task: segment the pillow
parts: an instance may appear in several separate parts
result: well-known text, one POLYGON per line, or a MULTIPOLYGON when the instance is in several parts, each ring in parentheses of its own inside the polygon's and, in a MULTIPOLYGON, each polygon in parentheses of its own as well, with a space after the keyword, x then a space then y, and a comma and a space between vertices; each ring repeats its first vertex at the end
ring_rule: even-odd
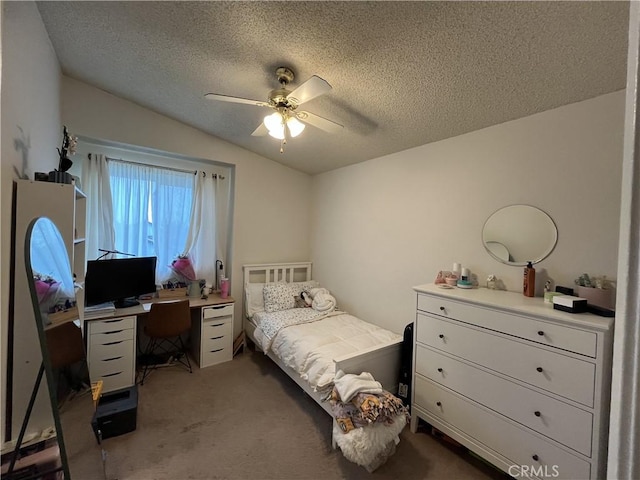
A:
POLYGON ((293 282, 288 285, 294 288, 294 295, 298 296, 303 291, 308 291, 312 289, 312 288, 316 288, 320 286, 318 282, 314 280, 302 282, 293 282))
POLYGON ((264 298, 264 308, 266 312, 272 312, 296 308, 295 305, 294 297, 298 295, 297 287, 293 285, 285 283, 274 283, 265 285, 263 290, 264 298))
POLYGON ((246 304, 247 312, 246 313, 249 318, 252 318, 255 313, 264 311, 264 299, 263 290, 266 283, 251 283, 245 286, 245 290, 246 304))

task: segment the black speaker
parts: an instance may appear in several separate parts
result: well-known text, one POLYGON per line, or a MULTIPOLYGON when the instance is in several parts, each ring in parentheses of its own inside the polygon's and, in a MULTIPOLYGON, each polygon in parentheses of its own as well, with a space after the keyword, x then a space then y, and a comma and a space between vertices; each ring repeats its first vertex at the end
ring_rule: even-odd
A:
POLYGON ((138 398, 137 385, 105 394, 100 399, 92 420, 92 427, 99 443, 104 439, 124 434, 135 430, 137 421, 137 408, 138 398))
POLYGON ((405 406, 410 406, 411 400, 412 369, 413 351, 413 332, 414 324, 412 323, 405 326, 401 354, 401 361, 398 392, 398 397, 401 398, 405 406))

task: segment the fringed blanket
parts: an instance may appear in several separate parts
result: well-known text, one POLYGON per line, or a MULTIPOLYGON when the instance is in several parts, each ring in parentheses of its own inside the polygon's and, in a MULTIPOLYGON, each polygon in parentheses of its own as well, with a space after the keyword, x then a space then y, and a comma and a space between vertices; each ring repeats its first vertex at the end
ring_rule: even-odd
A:
POLYGON ((399 434, 409 421, 409 413, 401 400, 385 390, 378 391, 376 383, 367 371, 359 375, 345 374, 340 370, 336 375, 336 384, 328 398, 335 421, 332 437, 347 459, 366 468, 370 473, 383 464, 395 451, 395 447, 399 442, 399 434), (347 394, 349 401, 342 401, 340 391, 347 394), (354 393, 352 388, 342 388, 348 386, 362 389, 354 393))

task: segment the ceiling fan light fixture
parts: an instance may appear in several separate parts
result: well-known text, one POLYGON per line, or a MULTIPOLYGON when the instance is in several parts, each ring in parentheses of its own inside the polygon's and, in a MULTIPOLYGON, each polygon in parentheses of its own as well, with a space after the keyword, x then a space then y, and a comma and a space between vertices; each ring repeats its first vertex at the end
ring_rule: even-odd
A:
POLYGON ((295 137, 302 133, 302 132, 305 128, 305 124, 299 121, 297 118, 293 117, 289 117, 287 120, 287 126, 289 130, 291 137, 295 137))
POLYGON ((265 115, 263 122, 268 130, 270 136, 279 139, 284 139, 284 129, 283 116, 279 112, 275 112, 271 114, 266 116, 265 115))
POLYGON ((284 126, 285 121, 291 137, 296 137, 301 134, 305 127, 305 125, 296 118, 288 115, 285 113, 275 112, 265 117, 263 123, 267 128, 270 136, 281 140, 285 138, 284 126))

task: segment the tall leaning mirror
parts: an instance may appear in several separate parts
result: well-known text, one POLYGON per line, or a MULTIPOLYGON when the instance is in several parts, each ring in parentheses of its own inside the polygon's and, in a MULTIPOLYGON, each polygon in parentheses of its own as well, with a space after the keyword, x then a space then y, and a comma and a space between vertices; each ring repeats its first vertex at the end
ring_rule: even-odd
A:
POLYGON ((525 266, 528 262, 537 263, 546 258, 553 250, 557 242, 558 234, 555 223, 548 214, 536 207, 528 205, 518 204, 504 207, 493 213, 485 222, 482 232, 482 239, 484 247, 491 256, 502 263, 517 266, 525 266))
MULTIPOLYGON (((39 469, 47 468, 53 472, 61 472, 65 479, 70 479, 70 473, 60 414, 60 405, 61 389, 78 389, 80 384, 86 386, 81 378, 85 375, 82 370, 73 372, 73 368, 86 366, 86 360, 78 310, 75 297, 75 288, 65 244, 55 224, 49 218, 41 217, 32 221, 28 227, 25 242, 25 266, 42 355, 42 363, 37 377, 34 381, 33 394, 18 439, 20 444, 28 423, 32 404, 39 388, 46 388, 49 394, 57 444, 43 446, 53 459, 39 469)), ((12 462, 20 463, 15 458, 12 462)), ((42 478, 50 478, 43 474, 42 478)))

